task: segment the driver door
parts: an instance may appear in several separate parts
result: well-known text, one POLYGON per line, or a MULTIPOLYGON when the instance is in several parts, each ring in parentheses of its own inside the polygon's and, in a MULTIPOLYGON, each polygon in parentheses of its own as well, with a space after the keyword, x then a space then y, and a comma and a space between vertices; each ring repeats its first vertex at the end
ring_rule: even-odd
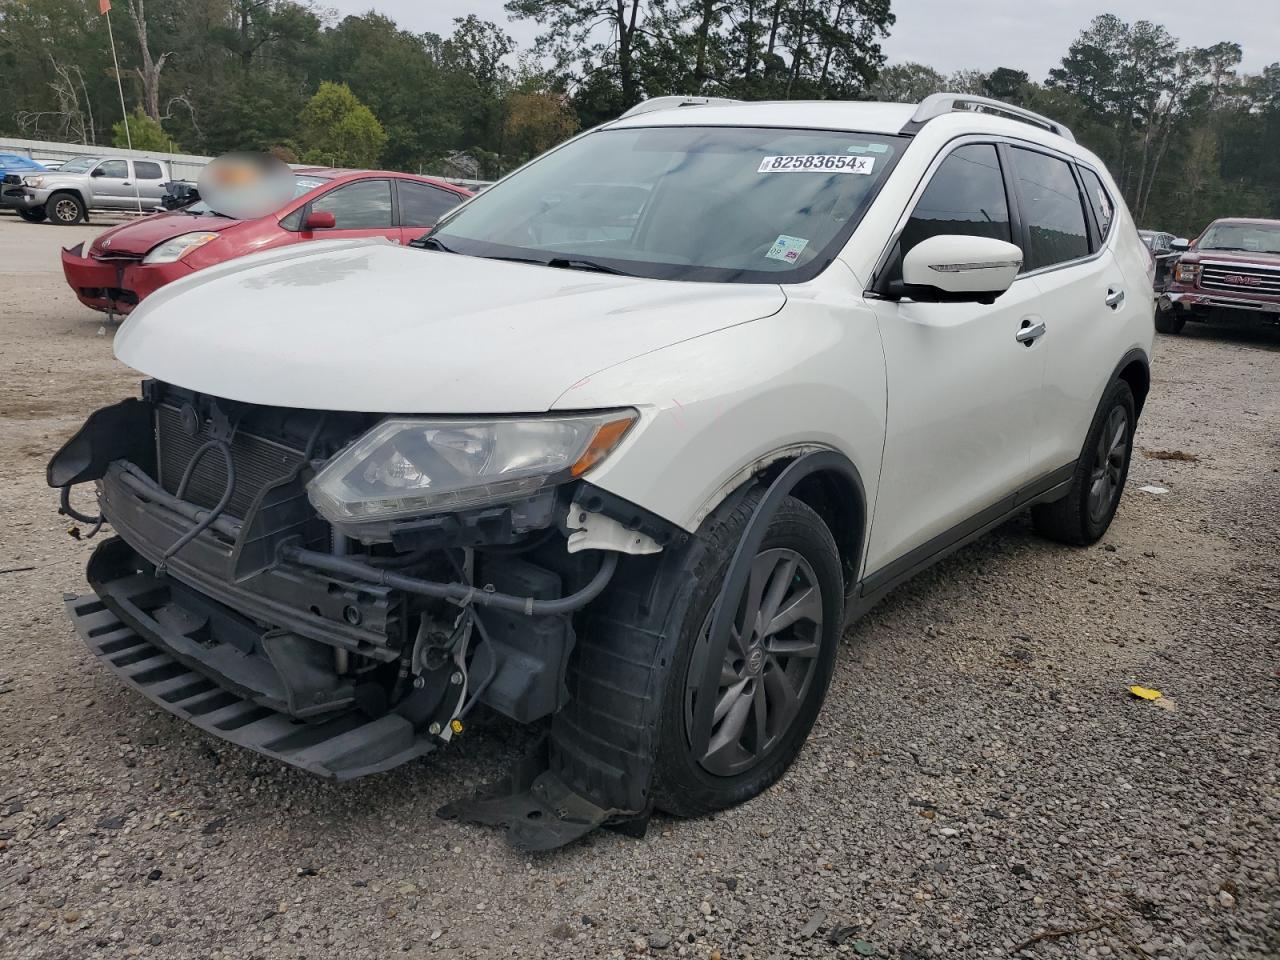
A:
MULTIPOLYGON (((881 574, 887 581, 1012 508, 1016 490, 1027 478, 1034 425, 1042 389, 1043 365, 1038 341, 1017 339, 1019 332, 1038 323, 1039 291, 1033 278, 1020 277, 992 304, 872 300, 879 323, 888 376, 887 433, 866 565, 868 575, 881 574)), ((950 149, 937 163, 903 227, 888 270, 900 274, 903 255, 914 245, 934 235, 973 235, 1013 242, 1010 198, 995 144, 970 142, 950 149)))
POLYGON ((129 160, 112 158, 103 160, 97 164, 91 174, 93 198, 92 206, 115 209, 132 207, 136 208, 138 202, 133 193, 133 182, 130 177, 129 160))

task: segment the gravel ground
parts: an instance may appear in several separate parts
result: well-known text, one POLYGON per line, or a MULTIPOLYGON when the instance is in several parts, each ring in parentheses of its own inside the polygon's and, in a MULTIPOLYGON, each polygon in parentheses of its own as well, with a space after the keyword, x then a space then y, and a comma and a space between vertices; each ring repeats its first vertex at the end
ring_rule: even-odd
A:
POLYGON ((564 851, 530 859, 511 852, 497 832, 438 821, 435 808, 498 773, 528 741, 527 733, 493 719, 476 722, 457 745, 420 764, 347 785, 326 784, 210 738, 142 701, 89 658, 62 615, 61 593, 85 590, 81 570, 91 547, 68 537, 42 476, 46 458, 92 408, 133 392, 136 378, 110 356, 111 332, 68 294, 56 262, 57 247, 95 232, 0 220, 0 649, 0 956, 25 958, 612 957, 642 953, 709 958, 827 957, 1280 957, 1280 335, 1198 331, 1159 341, 1154 383, 1127 492, 1111 534, 1094 549, 1070 550, 1035 539, 1024 519, 1012 522, 898 591, 848 633, 833 686, 813 737, 790 774, 765 796, 722 815, 690 822, 656 818, 643 841, 602 831, 564 851), (1140 702, 1125 691, 1134 682, 1165 691, 1162 703, 1140 702), (1161 496, 1137 491, 1151 482, 1169 488, 1161 496))

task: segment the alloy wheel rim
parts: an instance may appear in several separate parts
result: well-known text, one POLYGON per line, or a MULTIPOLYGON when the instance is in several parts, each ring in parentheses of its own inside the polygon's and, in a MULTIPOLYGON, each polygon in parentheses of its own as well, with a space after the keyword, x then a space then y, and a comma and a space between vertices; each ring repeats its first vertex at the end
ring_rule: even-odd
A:
POLYGON ((59 220, 66 222, 72 222, 78 218, 78 206, 72 201, 64 199, 59 201, 55 206, 55 213, 59 220))
POLYGON ((710 735, 705 746, 693 743, 694 718, 697 698, 708 682, 710 632, 715 608, 705 620, 694 652, 685 692, 685 734, 699 764, 710 773, 721 776, 735 775, 758 765, 779 743, 798 715, 816 675, 823 627, 823 596, 812 566, 797 551, 776 547, 757 554, 730 635, 728 647, 720 663, 710 735))
POLYGON ((1090 518, 1096 523, 1101 522, 1115 503, 1120 493, 1129 448, 1128 419, 1125 409, 1121 406, 1116 406, 1109 415, 1105 426, 1099 437, 1091 473, 1088 503, 1090 518))

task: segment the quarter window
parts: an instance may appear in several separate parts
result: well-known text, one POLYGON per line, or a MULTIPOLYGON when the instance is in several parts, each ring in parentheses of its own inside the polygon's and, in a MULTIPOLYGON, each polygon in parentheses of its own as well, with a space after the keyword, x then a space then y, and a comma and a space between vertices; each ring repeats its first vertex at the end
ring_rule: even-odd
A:
POLYGON ((1086 168, 1079 168, 1085 187, 1086 194, 1098 224, 1100 237, 1106 239, 1114 216, 1114 205, 1112 200, 1097 174, 1086 168))
POLYGON ((156 163, 145 161, 134 161, 134 166, 135 176, 141 180, 158 180, 162 179, 162 172, 160 166, 156 163))
POLYGON ((937 235, 962 235, 986 237, 1011 242, 1009 209, 997 151, 993 144, 969 144, 953 150, 937 169, 902 231, 893 277, 900 277, 902 257, 918 243, 937 235))
POLYGON ((1078 186, 1069 164, 1065 161, 1049 155, 1020 148, 1012 148, 1013 169, 1018 185, 1023 212, 1027 227, 1029 249, 1025 251, 1025 270, 1033 270, 1089 256, 1090 246, 1084 210, 1078 186))
POLYGON ((312 201, 311 210, 315 212, 330 212, 335 216, 335 229, 374 229, 392 226, 392 207, 390 182, 386 180, 364 180, 341 186, 312 201))
POLYGON ((95 171, 95 175, 100 177, 116 179, 128 179, 128 168, 127 161, 123 160, 108 160, 100 164, 95 171))
POLYGON ((425 227, 434 225, 444 213, 458 205, 462 199, 458 194, 413 181, 399 180, 398 187, 401 226, 411 227, 425 227))

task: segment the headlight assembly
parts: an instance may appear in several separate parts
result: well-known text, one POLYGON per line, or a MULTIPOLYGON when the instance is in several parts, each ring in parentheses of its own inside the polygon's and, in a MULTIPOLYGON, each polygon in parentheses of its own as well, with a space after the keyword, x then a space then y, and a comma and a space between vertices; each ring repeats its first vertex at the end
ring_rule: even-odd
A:
POLYGON ((23 185, 34 188, 38 188, 42 186, 44 182, 44 177, 41 175, 36 175, 32 176, 23 176, 22 181, 23 185))
POLYGON ((194 232, 172 238, 158 245, 149 252, 143 260, 144 264, 169 263, 177 261, 193 250, 217 238, 218 234, 214 232, 194 232))
POLYGON ((633 410, 584 415, 558 416, 523 420, 509 419, 472 420, 391 418, 383 421, 329 461, 308 485, 308 496, 319 513, 335 524, 405 518, 472 507, 527 496, 545 486, 576 478, 607 457, 638 418, 633 410))

